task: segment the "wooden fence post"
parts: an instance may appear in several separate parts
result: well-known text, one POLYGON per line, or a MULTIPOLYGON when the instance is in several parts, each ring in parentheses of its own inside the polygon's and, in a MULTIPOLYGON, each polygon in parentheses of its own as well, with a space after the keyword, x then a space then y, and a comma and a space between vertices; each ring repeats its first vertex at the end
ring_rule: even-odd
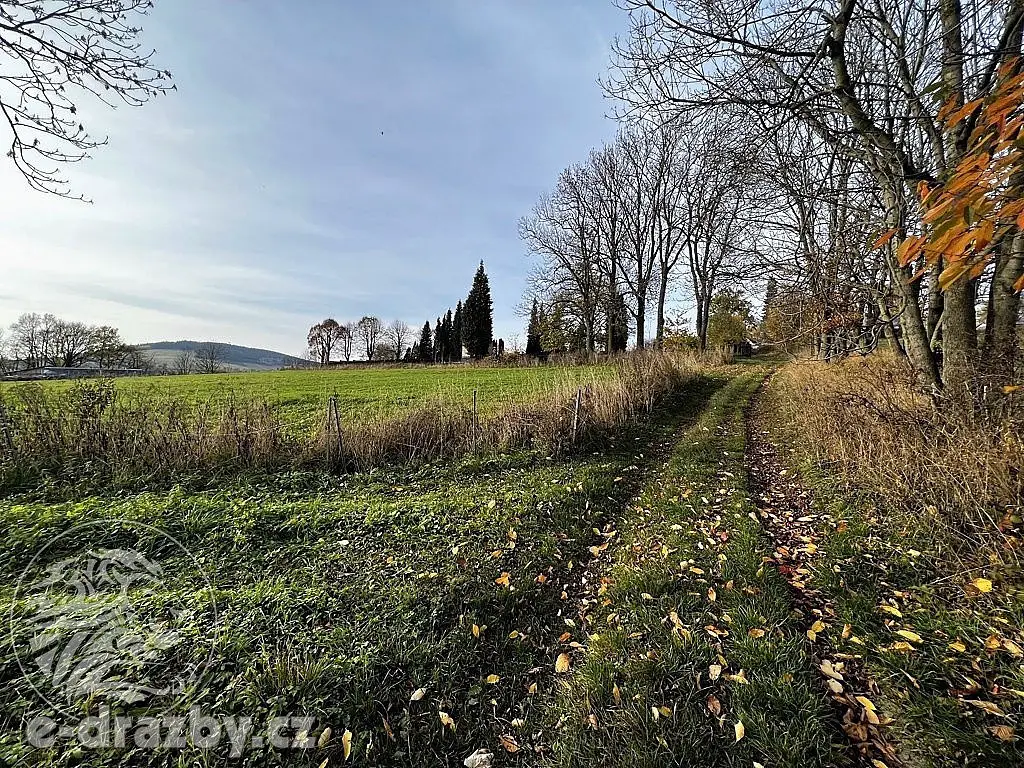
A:
POLYGON ((333 466, 332 459, 332 447, 331 432, 334 431, 334 441, 336 441, 336 461, 340 462, 342 458, 343 448, 343 439, 340 424, 340 419, 337 406, 337 395, 331 395, 328 402, 327 425, 327 452, 328 464, 333 466))
POLYGON ((576 441, 579 422, 579 414, 581 402, 582 388, 578 388, 575 399, 572 429, 572 444, 575 445, 576 441))

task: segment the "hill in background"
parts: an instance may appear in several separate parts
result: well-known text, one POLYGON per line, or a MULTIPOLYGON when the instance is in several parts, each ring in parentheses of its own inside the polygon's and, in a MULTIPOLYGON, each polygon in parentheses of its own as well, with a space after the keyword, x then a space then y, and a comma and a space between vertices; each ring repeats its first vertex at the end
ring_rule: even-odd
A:
MULTIPOLYGON (((309 365, 303 359, 275 351, 217 342, 222 352, 224 370, 243 371, 251 371, 272 370, 292 366, 309 365)), ((149 354, 155 365, 165 365, 172 368, 182 351, 194 349, 209 342, 182 340, 180 341, 165 341, 141 344, 140 348, 149 354)))

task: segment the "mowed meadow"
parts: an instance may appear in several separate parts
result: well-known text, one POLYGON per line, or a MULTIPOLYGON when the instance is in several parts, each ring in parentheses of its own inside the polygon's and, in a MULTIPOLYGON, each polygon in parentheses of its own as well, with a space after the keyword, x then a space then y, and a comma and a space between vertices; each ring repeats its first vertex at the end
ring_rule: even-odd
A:
MULTIPOLYGON (((608 365, 498 367, 466 364, 449 366, 400 366, 378 367, 359 366, 319 369, 255 372, 129 377, 111 380, 118 395, 133 401, 146 400, 158 406, 187 404, 220 408, 248 402, 265 403, 287 423, 298 429, 317 429, 324 421, 330 397, 335 397, 340 416, 345 419, 389 415, 431 401, 472 406, 475 391, 480 411, 492 411, 512 401, 528 400, 565 384, 585 385, 610 373, 608 365)), ((66 391, 82 385, 82 381, 51 381, 30 386, 41 386, 52 392, 66 391)), ((0 391, 9 391, 27 384, 13 382, 0 385, 0 391)))

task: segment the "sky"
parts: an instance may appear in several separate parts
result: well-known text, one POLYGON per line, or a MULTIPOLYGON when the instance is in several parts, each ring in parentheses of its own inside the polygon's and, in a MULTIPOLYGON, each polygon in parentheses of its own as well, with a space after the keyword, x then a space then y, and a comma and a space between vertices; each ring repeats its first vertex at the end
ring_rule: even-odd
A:
POLYGON ((518 312, 531 262, 517 234, 518 221, 562 170, 615 133, 598 80, 607 70, 613 38, 626 31, 627 17, 608 0, 398 0, 383 3, 340 0, 158 0, 144 23, 143 42, 157 50, 156 64, 171 71, 178 90, 136 109, 111 110, 90 99, 80 101, 80 114, 89 132, 110 138, 89 160, 66 169, 73 189, 94 201, 88 204, 32 192, 7 160, 0 163, 0 326, 6 327, 25 311, 50 312, 71 320, 118 326, 127 341, 214 340, 301 354, 309 326, 329 315, 343 322, 369 314, 419 327, 465 297, 481 258, 491 279, 496 337, 526 336, 518 312))

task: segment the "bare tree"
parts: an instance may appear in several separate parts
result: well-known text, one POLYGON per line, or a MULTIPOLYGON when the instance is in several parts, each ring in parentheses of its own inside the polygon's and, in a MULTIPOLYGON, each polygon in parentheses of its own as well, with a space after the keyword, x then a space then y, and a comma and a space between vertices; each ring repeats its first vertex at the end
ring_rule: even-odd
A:
POLYGON ((327 365, 330 361, 332 353, 336 350, 339 345, 343 331, 341 326, 332 318, 328 318, 314 325, 309 330, 307 338, 308 347, 314 359, 321 365, 327 365))
POLYGON ((339 329, 339 348, 343 357, 346 362, 350 361, 352 356, 356 334, 356 323, 348 322, 341 325, 339 329))
MULTIPOLYGON (((918 197, 919 185, 941 185, 965 155, 975 118, 947 122, 939 110, 954 111, 994 92, 1000 66, 1020 53, 1024 7, 1017 1, 994 5, 980 0, 941 0, 936 4, 886 0, 869 3, 839 0, 825 12, 819 4, 798 0, 753 5, 732 0, 714 4, 676 0, 622 0, 632 22, 628 39, 617 47, 616 74, 605 87, 620 102, 623 116, 638 113, 691 122, 711 106, 740 110, 762 127, 761 144, 785 126, 797 123, 855 167, 842 171, 859 184, 868 184, 881 207, 881 215, 872 215, 874 235, 890 230, 897 236, 879 246, 887 307, 875 303, 880 315, 892 308, 891 323, 923 386, 963 394, 976 386, 978 372, 1013 359, 1017 345, 1011 334, 998 334, 1003 342, 979 345, 978 315, 990 318, 993 329, 1016 325, 1021 294, 1005 288, 1024 275, 1024 242, 1019 225, 1010 225, 993 242, 995 266, 960 278, 939 289, 944 259, 914 256, 904 261, 895 246, 909 234, 926 230, 918 197), (980 300, 987 292, 991 313, 980 300)), ((844 217, 854 229, 837 219, 832 229, 870 270, 872 257, 859 243, 860 219, 844 217)), ((852 211, 847 191, 837 190, 836 204, 805 206, 805 213, 852 211)))
POLYGON ((182 349, 175 358, 172 367, 172 371, 177 374, 186 375, 193 373, 196 369, 196 357, 195 352, 191 349, 182 349))
POLYGON ((225 360, 226 356, 224 346, 215 342, 206 342, 198 345, 195 349, 195 366, 196 372, 206 374, 218 373, 223 372, 225 360))
POLYGON ((384 330, 382 322, 379 318, 372 316, 365 316, 358 321, 356 328, 366 360, 371 362, 376 358, 379 343, 384 330))
POLYGON ((170 72, 154 67, 151 54, 140 45, 138 21, 153 6, 152 0, 4 0, 0 5, 0 52, 5 56, 0 75, 0 112, 9 128, 11 140, 8 156, 34 189, 71 197, 66 181, 60 175, 60 165, 79 161, 107 140, 91 136, 80 122, 75 99, 86 91, 107 105, 123 104, 138 106, 170 88, 170 72))
POLYGON ((394 351, 395 360, 399 361, 404 353, 411 338, 412 334, 412 330, 408 324, 401 320, 395 319, 388 327, 386 331, 387 341, 394 351))

